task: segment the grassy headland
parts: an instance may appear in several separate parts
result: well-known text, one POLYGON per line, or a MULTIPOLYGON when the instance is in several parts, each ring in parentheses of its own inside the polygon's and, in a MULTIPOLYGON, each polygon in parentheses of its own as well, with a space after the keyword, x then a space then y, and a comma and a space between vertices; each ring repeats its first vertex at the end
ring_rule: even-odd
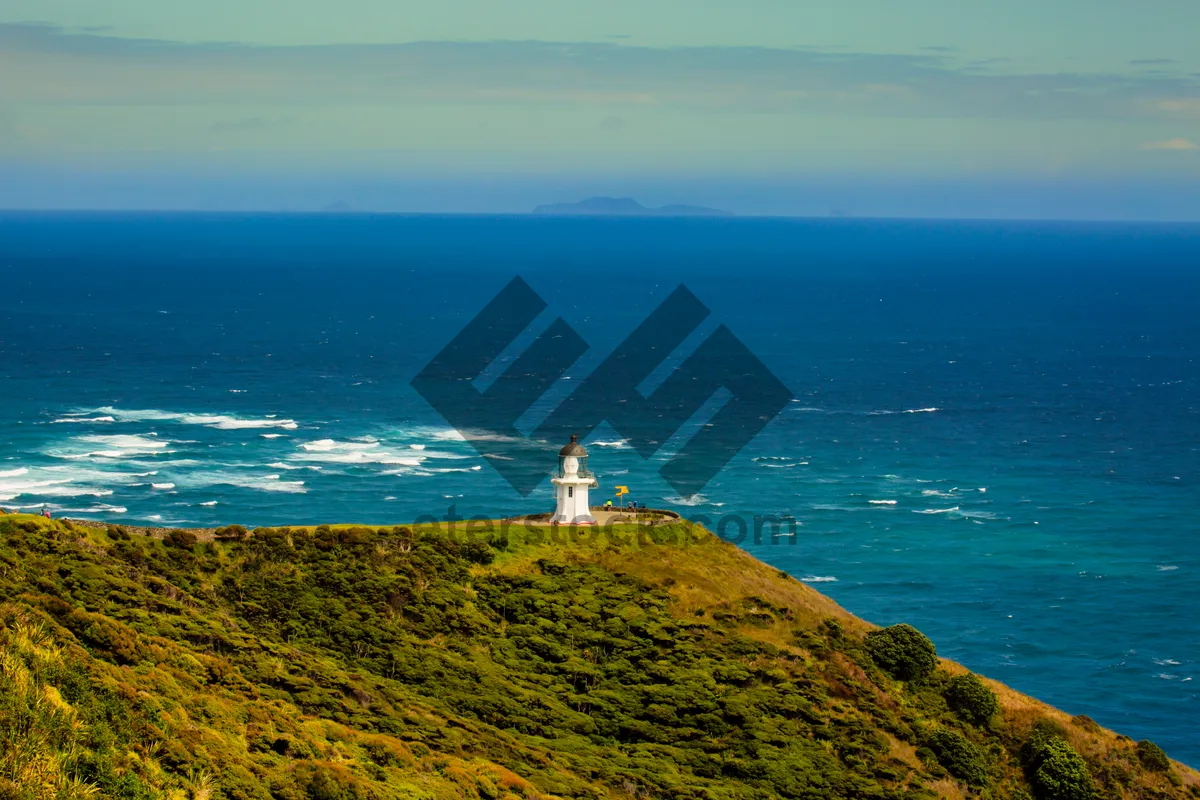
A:
POLYGON ((1200 774, 1165 758, 1153 744, 1132 741, 935 658, 927 640, 905 626, 879 632, 812 589, 690 524, 580 531, 495 525, 466 528, 330 526, 147 535, 27 516, 0 516, 0 798, 275 798, 283 800, 438 798, 1027 798, 1200 798, 1200 774))

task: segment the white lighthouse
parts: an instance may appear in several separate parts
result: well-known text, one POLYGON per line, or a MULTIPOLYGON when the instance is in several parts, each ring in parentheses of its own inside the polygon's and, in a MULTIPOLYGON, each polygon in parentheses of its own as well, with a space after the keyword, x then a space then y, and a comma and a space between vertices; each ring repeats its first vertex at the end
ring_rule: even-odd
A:
POLYGON ((560 450, 558 468, 551 479, 556 491, 556 510, 550 521, 553 524, 578 524, 589 525, 596 524, 596 520, 590 513, 588 498, 588 489, 599 485, 587 467, 588 454, 585 448, 577 442, 577 435, 571 435, 569 443, 560 450))

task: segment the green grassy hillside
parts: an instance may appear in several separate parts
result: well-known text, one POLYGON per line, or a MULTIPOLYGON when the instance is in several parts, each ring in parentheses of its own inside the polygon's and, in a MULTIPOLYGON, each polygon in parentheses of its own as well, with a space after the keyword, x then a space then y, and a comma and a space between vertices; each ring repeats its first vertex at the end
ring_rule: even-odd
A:
POLYGON ((1200 776, 1148 743, 1133 742, 936 659, 927 640, 906 626, 879 632, 799 582, 693 526, 629 528, 552 542, 549 528, 473 529, 332 527, 169 534, 163 539, 30 517, 0 516, 0 798, 276 798, 286 800, 425 798, 964 798, 1200 797, 1200 776))

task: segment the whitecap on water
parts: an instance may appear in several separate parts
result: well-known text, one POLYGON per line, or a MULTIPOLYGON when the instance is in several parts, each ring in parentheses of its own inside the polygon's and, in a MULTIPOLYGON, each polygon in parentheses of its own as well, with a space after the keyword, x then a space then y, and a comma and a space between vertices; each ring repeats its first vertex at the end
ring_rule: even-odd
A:
POLYGON ((200 471, 180 476, 179 481, 185 489, 205 488, 215 486, 230 486, 260 491, 299 494, 307 493, 304 481, 282 481, 279 475, 254 476, 228 471, 200 471))
POLYGON ((381 465, 419 467, 427 458, 461 458, 454 454, 447 454, 408 450, 399 452, 384 448, 380 442, 369 436, 359 440, 341 441, 325 439, 300 444, 301 451, 291 456, 290 460, 299 461, 349 465, 381 465))
POLYGON ((298 429, 298 423, 290 419, 279 419, 272 415, 262 418, 248 418, 231 415, 197 412, 174 412, 155 409, 118 409, 111 407, 103 407, 87 412, 110 416, 119 422, 171 422, 187 425, 200 425, 220 430, 232 430, 270 428, 280 428, 290 430, 298 429))
POLYGON ((663 497, 664 501, 671 504, 692 507, 709 503, 708 499, 704 496, 700 494, 695 494, 688 497, 675 496, 663 497))
POLYGON ((814 583, 837 582, 838 579, 834 576, 807 576, 799 579, 801 581, 807 583, 814 583))

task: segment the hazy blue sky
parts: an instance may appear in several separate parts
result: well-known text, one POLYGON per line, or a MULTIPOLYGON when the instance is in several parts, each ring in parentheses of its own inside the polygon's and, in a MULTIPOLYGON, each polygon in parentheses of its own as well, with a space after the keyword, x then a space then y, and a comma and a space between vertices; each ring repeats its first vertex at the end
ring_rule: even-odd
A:
POLYGON ((1057 216, 1200 217, 1200 4, 1192 0, 908 1, 698 0, 443 0, 421 4, 391 0, 213 0, 188 4, 155 0, 5 0, 0 6, 0 206, 117 206, 315 208, 339 199, 364 207, 415 210, 520 210, 530 204, 595 193, 638 194, 648 202, 706 202, 748 213, 826 213, 837 204, 852 213, 916 213, 1057 216))

